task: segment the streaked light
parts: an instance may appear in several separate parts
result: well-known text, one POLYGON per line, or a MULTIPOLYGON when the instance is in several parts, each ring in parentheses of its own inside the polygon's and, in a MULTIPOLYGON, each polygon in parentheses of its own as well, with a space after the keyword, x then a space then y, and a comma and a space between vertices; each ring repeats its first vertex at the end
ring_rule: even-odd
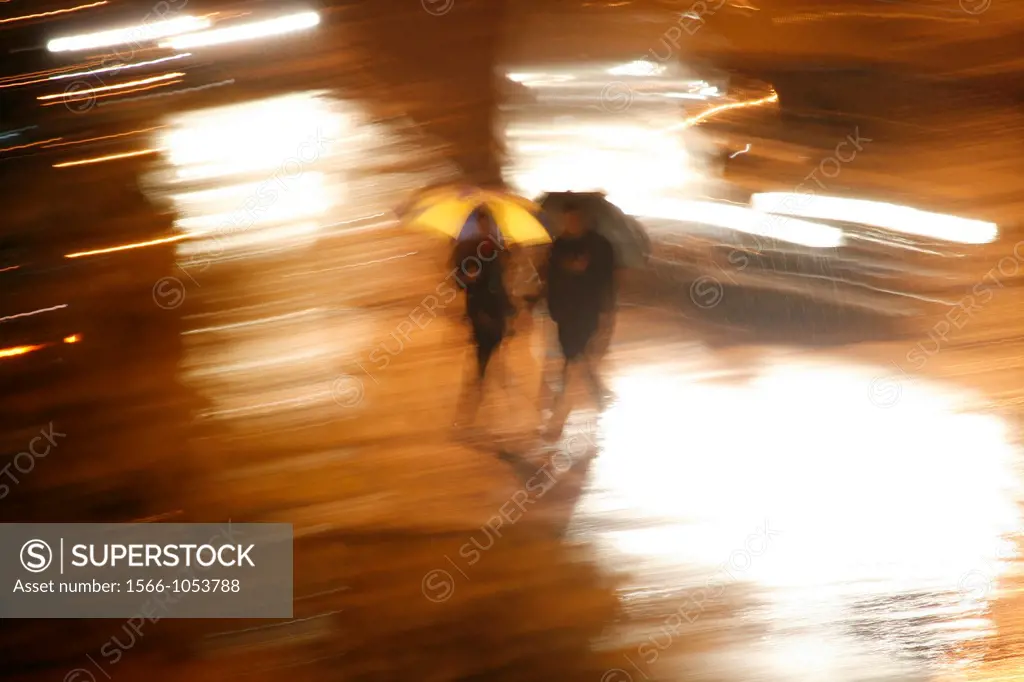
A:
POLYGON ((111 253, 141 248, 180 241, 187 238, 190 235, 180 234, 170 237, 122 245, 111 247, 67 254, 63 257, 70 259, 89 256, 106 254, 111 253))
POLYGON ((4 148, 0 149, 0 153, 1 153, 23 149, 44 145, 64 139, 57 136, 57 138, 51 138, 47 140, 38 141, 17 146, 4 148))
POLYGON ((77 91, 73 93, 59 93, 41 96, 37 97, 37 100, 46 101, 61 98, 67 101, 75 101, 88 95, 115 90, 120 90, 183 77, 186 74, 179 72, 170 73, 129 82, 107 86, 102 86, 85 90, 77 91))
MULTIPOLYGON (((122 97, 116 101, 110 102, 101 102, 96 106, 101 107, 143 101, 150 99, 174 96, 179 96, 186 93, 195 92, 223 86, 230 85, 235 83, 235 79, 227 79, 225 80, 206 84, 189 88, 178 88, 172 91, 139 96, 140 97, 122 97)), ((172 81, 166 85, 171 85, 180 83, 182 81, 172 81)), ((130 94, 136 91, 127 91, 121 94, 130 94)))
POLYGON ((729 155, 728 159, 733 159, 741 155, 745 154, 751 150, 751 146, 748 142, 743 149, 735 152, 729 155))
POLYGON ((291 159, 303 165, 313 162, 324 152, 327 143, 338 138, 349 126, 349 122, 334 112, 329 104, 319 96, 287 95, 245 104, 188 113, 180 117, 180 123, 161 134, 159 145, 169 150, 169 159, 179 180, 188 181, 264 171, 284 173, 283 164, 291 159))
POLYGON ((81 335, 77 334, 73 334, 68 336, 64 337, 63 342, 66 344, 73 344, 79 342, 81 339, 81 335))
POLYGON ((508 73, 507 78, 512 81, 528 87, 533 87, 547 85, 552 85, 569 82, 575 80, 575 76, 568 74, 525 73, 508 73))
POLYGON ((654 120, 647 125, 596 125, 551 123, 542 128, 512 126, 507 133, 507 145, 510 164, 508 172, 514 186, 524 195, 533 196, 549 191, 602 191, 635 197, 681 190, 698 180, 694 159, 685 147, 680 136, 663 132, 672 118, 665 117, 654 120))
MULTIPOLYGON (((40 77, 41 81, 30 81, 33 82, 41 82, 46 79, 45 77, 54 74, 59 74, 68 72, 81 67, 77 65, 58 67, 51 69, 46 69, 12 76, 0 77, 0 83, 8 84, 14 81, 20 82, 25 78, 40 77)), ((90 62, 86 62, 83 66, 89 66, 102 63, 102 60, 95 60, 90 62)))
POLYGON ((716 106, 702 112, 686 119, 682 122, 671 127, 670 131, 680 130, 694 126, 712 117, 730 110, 761 106, 771 103, 778 102, 779 98, 777 93, 774 92, 766 97, 756 99, 730 103, 716 106))
POLYGON ((58 164, 54 164, 52 168, 62 168, 86 165, 108 161, 135 157, 159 152, 161 149, 146 149, 133 152, 129 152, 96 157, 58 164))
POLYGON ((99 32, 61 38, 49 41, 46 48, 51 52, 61 52, 87 50, 129 44, 139 44, 186 33, 207 29, 212 25, 210 20, 205 17, 184 16, 171 19, 99 32))
POLYGON ((156 126, 154 127, 140 129, 109 135, 69 141, 45 145, 49 148, 59 147, 93 142, 123 137, 158 130, 164 126, 156 126))
MULTIPOLYGON (((265 179, 257 182, 233 184, 207 189, 192 191, 173 195, 173 199, 182 204, 193 205, 220 201, 241 202, 266 190, 272 183, 265 179)), ((312 191, 320 191, 325 184, 323 174, 319 172, 303 174, 288 183, 289 192, 294 188, 299 194, 312 191)))
MULTIPOLYGON (((65 74, 79 67, 75 66, 43 70, 15 76, 0 78, 0 89, 19 87, 27 85, 46 82, 51 79, 51 74, 65 74)), ((100 60, 83 65, 88 66, 94 64, 101 64, 100 60)))
MULTIPOLYGON (((183 81, 180 79, 177 79, 160 82, 155 84, 100 94, 82 98, 75 99, 70 97, 64 100, 48 102, 41 105, 45 107, 78 102, 102 99, 110 97, 122 97, 126 95, 179 84, 183 81)), ((120 101, 133 101, 131 99, 120 101)))
POLYGON ((664 96, 670 99, 681 99, 701 101, 705 101, 708 99, 705 95, 697 93, 677 92, 666 92, 664 96))
MULTIPOLYGON (((251 199, 260 199, 256 207, 247 211, 242 211, 244 218, 240 218, 238 206, 231 206, 232 210, 189 217, 179 219, 176 224, 179 229, 194 233, 201 233, 227 227, 238 229, 286 222, 317 217, 327 212, 331 206, 322 173, 308 173, 288 185, 288 192, 276 201, 266 201, 259 188, 247 196, 251 199)), ((273 190, 273 183, 266 181, 262 183, 264 189, 273 190)))
POLYGON ((189 53, 182 53, 158 59, 133 63, 129 63, 91 70, 85 71, 79 71, 71 73, 64 73, 57 75, 51 76, 46 80, 58 80, 76 77, 96 75, 102 73, 117 71, 148 66, 174 60, 185 58, 192 55, 189 53))
POLYGON ((998 227, 995 223, 924 211, 910 207, 874 201, 794 193, 762 193, 753 195, 751 205, 756 209, 782 215, 789 215, 822 220, 837 220, 872 226, 906 234, 964 244, 986 244, 995 241, 998 236, 998 227))
POLYGON ((19 346, 0 349, 0 359, 24 355, 41 349, 45 347, 45 345, 26 345, 22 346, 19 346))
POLYGON ((99 6, 106 5, 108 0, 99 0, 99 1, 74 7, 14 17, 6 19, 0 19, 0 24, 59 15, 99 6))
POLYGON ((320 16, 315 12, 304 12, 273 19, 178 36, 160 44, 161 47, 168 47, 172 49, 189 49, 199 47, 219 45, 242 41, 269 37, 311 28, 320 23, 320 16))
POLYGON ((0 322, 6 322, 14 319, 18 319, 63 309, 68 307, 67 303, 40 309, 24 313, 15 314, 3 317, 0 317, 0 322))
POLYGON ((771 215, 755 209, 733 204, 705 201, 662 199, 637 200, 631 197, 621 196, 608 198, 626 212, 641 218, 646 217, 704 224, 814 248, 834 248, 844 245, 843 233, 840 229, 827 225, 771 215))
POLYGON ((608 70, 609 75, 622 76, 651 76, 663 74, 665 70, 665 66, 656 64, 652 62, 644 60, 637 60, 630 63, 615 67, 608 70))

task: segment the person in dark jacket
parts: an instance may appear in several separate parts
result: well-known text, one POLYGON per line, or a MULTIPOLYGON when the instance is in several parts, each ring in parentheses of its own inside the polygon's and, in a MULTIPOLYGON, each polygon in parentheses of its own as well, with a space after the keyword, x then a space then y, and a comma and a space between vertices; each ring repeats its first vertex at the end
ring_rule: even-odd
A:
POLYGON ((458 411, 460 423, 472 424, 483 397, 483 385, 490 363, 509 331, 508 320, 514 309, 505 287, 503 261, 500 244, 495 235, 493 221, 488 214, 482 213, 476 217, 481 228, 478 235, 459 241, 455 246, 452 265, 457 271, 455 276, 466 295, 466 318, 469 324, 476 357, 476 376, 467 382, 460 400, 458 411))
POLYGON ((614 311, 616 296, 614 249, 608 240, 588 227, 580 210, 574 206, 569 206, 564 215, 563 229, 552 245, 549 256, 547 274, 547 300, 549 312, 557 327, 558 341, 564 358, 561 387, 552 406, 552 426, 547 430, 550 437, 558 437, 568 413, 565 397, 570 368, 576 365, 583 370, 596 402, 603 407, 609 394, 593 365, 593 358, 588 356, 600 331, 608 325, 607 321, 614 311))

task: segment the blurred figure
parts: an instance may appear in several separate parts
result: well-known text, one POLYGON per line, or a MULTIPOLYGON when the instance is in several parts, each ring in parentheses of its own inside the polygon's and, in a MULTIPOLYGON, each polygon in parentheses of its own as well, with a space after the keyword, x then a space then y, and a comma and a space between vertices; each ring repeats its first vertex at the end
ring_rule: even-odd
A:
POLYGON ((471 329, 472 340, 476 351, 476 372, 465 384, 459 402, 456 426, 470 426, 474 424, 479 407, 483 399, 483 387, 488 368, 507 334, 509 317, 513 314, 514 309, 505 286, 501 245, 491 216, 482 211, 477 214, 478 233, 458 241, 454 249, 452 266, 459 271, 456 276, 466 295, 466 317, 471 329))
POLYGON ((577 367, 583 372, 598 407, 602 409, 610 396, 594 366, 606 350, 612 327, 616 297, 614 248, 607 239, 590 229, 578 207, 570 204, 564 212, 562 231, 552 244, 548 263, 547 288, 548 310, 557 328, 558 341, 564 358, 561 385, 553 400, 551 422, 545 432, 550 439, 558 438, 571 408, 566 400, 571 368, 577 367))

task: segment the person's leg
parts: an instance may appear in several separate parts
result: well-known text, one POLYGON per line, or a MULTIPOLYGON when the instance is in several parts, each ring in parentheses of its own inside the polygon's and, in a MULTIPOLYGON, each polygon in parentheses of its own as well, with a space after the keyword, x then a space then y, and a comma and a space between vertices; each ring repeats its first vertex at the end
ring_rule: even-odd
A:
POLYGON ((584 356, 580 362, 593 398, 599 409, 603 410, 609 398, 609 393, 595 366, 596 362, 592 357, 584 356))
POLYGON ((553 376, 557 360, 562 354, 557 342, 557 326, 553 332, 550 325, 545 324, 542 329, 543 339, 543 357, 541 362, 540 383, 538 395, 539 406, 541 411, 552 409, 553 400, 556 393, 552 386, 553 376))
POLYGON ((562 367, 560 385, 553 396, 550 419, 545 429, 545 438, 549 440, 557 440, 561 435, 572 406, 569 397, 569 391, 571 367, 576 364, 566 358, 562 367))
POLYGON ((474 325, 473 334, 474 353, 476 362, 473 370, 465 372, 465 378, 458 405, 456 422, 468 426, 475 422, 483 396, 483 380, 490 360, 494 350, 494 345, 488 335, 481 329, 474 325))
POLYGON ((563 325, 559 329, 559 342, 563 352, 564 360, 562 369, 561 384, 556 394, 552 408, 552 413, 546 436, 550 439, 557 439, 561 434, 572 408, 571 399, 571 392, 572 376, 578 372, 578 367, 583 357, 587 337, 576 327, 563 325))
POLYGON ((597 362, 602 361, 607 353, 614 333, 615 323, 615 316, 613 312, 607 312, 602 315, 600 321, 593 343, 593 359, 597 362))
POLYGON ((478 381, 483 382, 488 367, 498 345, 493 338, 489 336, 476 339, 477 356, 478 381))
POLYGON ((480 359, 481 355, 480 347, 477 343, 474 348, 475 360, 472 367, 465 368, 463 384, 457 406, 455 424, 461 426, 472 426, 475 422, 482 398, 482 376, 480 359))
POLYGON ((611 320, 602 319, 587 345, 586 355, 583 361, 584 369, 592 395, 599 407, 603 408, 610 396, 609 392, 600 374, 600 369, 609 345, 613 324, 611 320))

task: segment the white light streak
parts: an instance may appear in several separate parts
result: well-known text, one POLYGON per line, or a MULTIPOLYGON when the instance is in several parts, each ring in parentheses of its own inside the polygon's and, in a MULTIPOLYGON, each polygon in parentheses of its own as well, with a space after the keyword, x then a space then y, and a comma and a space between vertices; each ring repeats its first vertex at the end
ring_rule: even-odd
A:
POLYGON ((63 52, 87 50, 131 44, 136 45, 186 33, 207 29, 212 25, 209 19, 205 17, 184 16, 173 19, 126 27, 99 32, 55 39, 47 42, 47 49, 51 52, 63 52))
POLYGON ((789 215, 822 220, 838 220, 872 226, 906 234, 964 244, 986 244, 995 241, 998 235, 998 227, 995 223, 924 211, 905 206, 873 201, 796 193, 760 193, 751 197, 751 205, 756 209, 782 215, 789 215))
POLYGON ((834 248, 844 245, 842 230, 832 226, 773 215, 743 206, 725 203, 705 201, 662 199, 639 199, 624 196, 608 198, 630 215, 704 224, 814 248, 834 248))
POLYGON ((320 23, 320 16, 315 12, 304 12, 273 19, 178 36, 160 44, 160 46, 175 49, 190 49, 201 47, 219 45, 274 36, 312 28, 320 23))
POLYGON ((97 69, 50 76, 48 80, 58 80, 77 77, 88 76, 104 73, 154 65, 191 56, 189 52, 153 60, 134 63, 128 63, 97 69))

